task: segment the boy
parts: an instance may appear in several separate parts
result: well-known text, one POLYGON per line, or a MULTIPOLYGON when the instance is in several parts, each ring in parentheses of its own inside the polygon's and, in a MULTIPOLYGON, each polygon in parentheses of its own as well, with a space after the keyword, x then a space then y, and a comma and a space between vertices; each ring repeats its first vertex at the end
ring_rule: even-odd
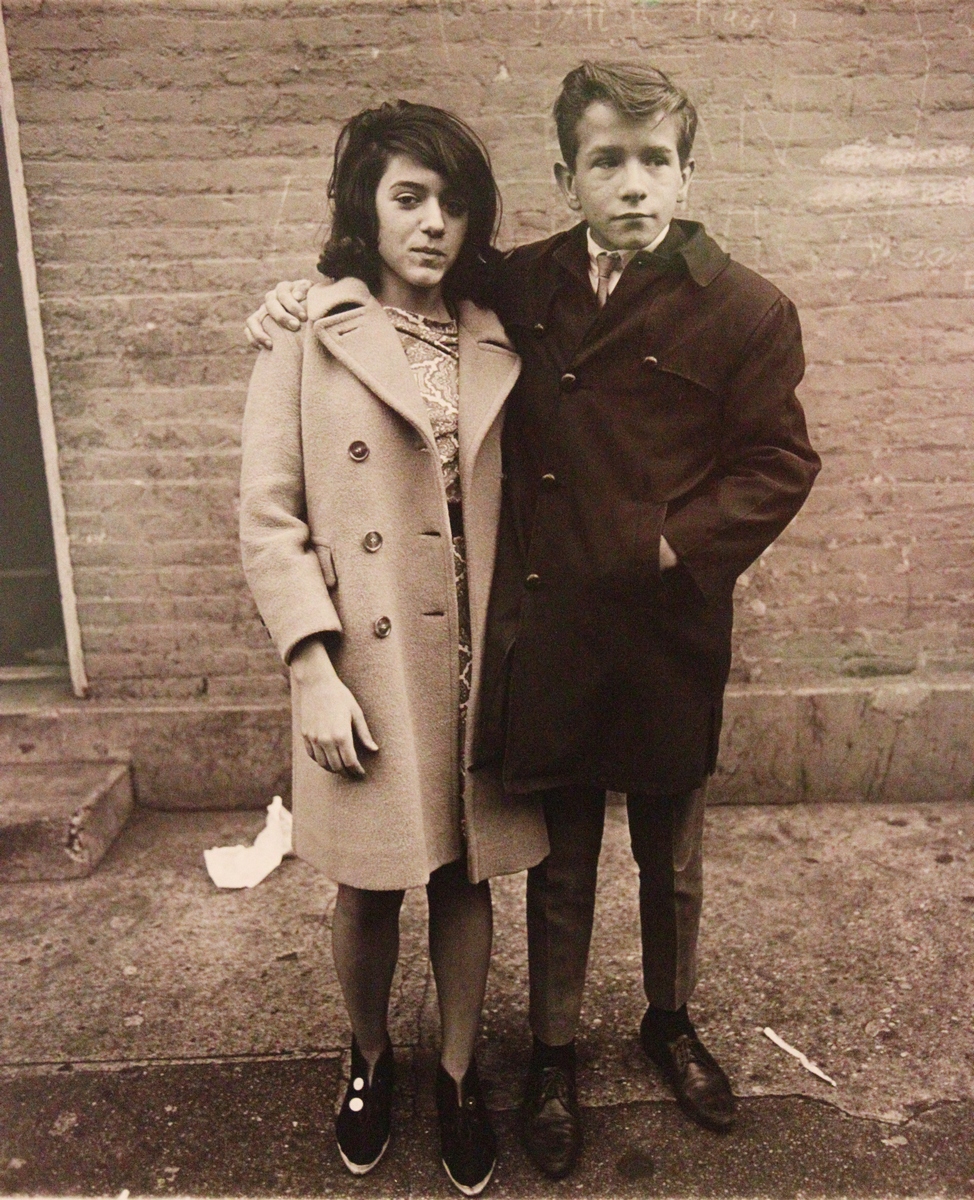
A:
MULTIPOLYGON (((728 258, 697 223, 673 219, 690 186, 696 115, 691 102, 659 71, 638 65, 584 63, 566 76, 554 108, 562 156, 554 172, 569 207, 584 219, 571 230, 510 252, 498 265, 495 306, 524 362, 508 404, 504 434, 504 499, 487 629, 476 766, 500 762, 509 791, 541 793, 552 852, 527 878, 531 1024, 535 1040, 521 1112, 523 1141, 536 1165, 554 1179, 568 1174, 581 1147, 574 1046, 590 940, 606 789, 626 792, 632 848, 639 867, 644 986, 649 1004, 640 1029, 641 1043, 692 1118, 712 1129, 730 1128, 736 1107, 727 1077, 696 1035, 685 1006, 696 979, 695 951, 702 896, 701 843, 706 779, 714 770, 729 665, 733 583, 799 511, 819 468, 794 391, 805 369, 795 307, 773 285, 728 258)), ((270 314, 285 323, 295 319, 269 295, 270 314)), ((260 340, 259 312, 250 322, 251 340, 260 340)), ((284 289, 290 314, 304 315, 284 289)))

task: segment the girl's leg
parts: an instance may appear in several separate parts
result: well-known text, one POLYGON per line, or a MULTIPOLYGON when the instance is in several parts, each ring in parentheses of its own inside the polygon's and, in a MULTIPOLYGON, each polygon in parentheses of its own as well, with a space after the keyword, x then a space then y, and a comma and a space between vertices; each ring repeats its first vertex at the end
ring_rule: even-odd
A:
POLYGON ((332 936, 334 962, 355 1038, 371 1072, 388 1041, 387 1017, 389 997, 399 950, 399 914, 404 891, 372 891, 339 885, 334 914, 332 936))
POLYGON ((430 958, 436 982, 442 1029, 442 1066, 459 1086, 473 1057, 485 991, 492 944, 492 910, 489 883, 471 884, 467 877, 465 862, 461 860, 441 867, 432 874, 428 885, 430 958))

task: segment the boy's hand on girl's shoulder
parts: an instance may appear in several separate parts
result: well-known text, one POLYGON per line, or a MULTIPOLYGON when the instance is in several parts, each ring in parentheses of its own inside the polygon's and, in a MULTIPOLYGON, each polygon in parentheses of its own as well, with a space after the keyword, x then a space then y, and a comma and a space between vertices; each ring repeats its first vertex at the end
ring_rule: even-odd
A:
POLYGON ((296 332, 307 318, 306 299, 312 285, 310 280, 302 279, 293 281, 283 281, 267 292, 260 307, 248 317, 245 326, 245 335, 250 346, 255 349, 273 349, 273 342, 263 326, 264 319, 269 317, 282 327, 296 332))
POLYGON ((660 537, 659 558, 659 568, 661 573, 676 566, 679 560, 676 554, 663 536, 660 537))

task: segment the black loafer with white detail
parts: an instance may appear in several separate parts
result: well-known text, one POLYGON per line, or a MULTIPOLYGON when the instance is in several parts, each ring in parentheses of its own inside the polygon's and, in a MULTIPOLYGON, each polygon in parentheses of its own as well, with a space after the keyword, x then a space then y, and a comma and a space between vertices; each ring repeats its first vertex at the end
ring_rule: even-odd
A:
POLYGON ((436 1083, 436 1098, 440 1129, 442 1161, 450 1180, 465 1196, 476 1196, 485 1188, 491 1177, 496 1163, 497 1141, 490 1122, 477 1071, 476 1062, 472 1061, 459 1088, 442 1064, 438 1067, 436 1083))
POLYGON ((336 1123, 336 1134, 339 1151, 346 1166, 353 1175, 364 1175, 374 1168, 383 1156, 390 1140, 392 1103, 394 1080, 394 1059, 390 1041, 376 1062, 369 1082, 368 1065, 353 1035, 351 1054, 351 1072, 348 1086, 336 1123))

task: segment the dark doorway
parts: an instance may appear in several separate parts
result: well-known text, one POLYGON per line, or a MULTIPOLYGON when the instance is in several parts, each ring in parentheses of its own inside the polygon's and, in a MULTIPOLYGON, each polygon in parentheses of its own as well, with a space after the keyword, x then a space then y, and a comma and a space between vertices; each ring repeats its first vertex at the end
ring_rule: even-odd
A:
POLYGON ((17 247, 15 223, 6 155, 0 152, 0 667, 43 667, 66 663, 64 627, 60 601, 53 537, 17 247))

